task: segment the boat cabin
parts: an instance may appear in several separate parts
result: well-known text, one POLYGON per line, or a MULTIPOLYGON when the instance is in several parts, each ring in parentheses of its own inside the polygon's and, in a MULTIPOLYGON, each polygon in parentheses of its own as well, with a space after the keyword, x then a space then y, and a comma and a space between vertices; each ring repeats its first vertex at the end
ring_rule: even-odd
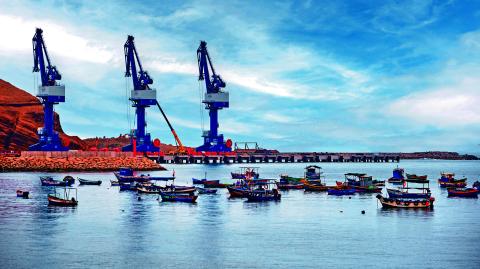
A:
POLYGON ((322 171, 322 167, 315 165, 310 165, 306 167, 305 168, 305 179, 310 180, 320 180, 322 176, 323 172, 322 171))

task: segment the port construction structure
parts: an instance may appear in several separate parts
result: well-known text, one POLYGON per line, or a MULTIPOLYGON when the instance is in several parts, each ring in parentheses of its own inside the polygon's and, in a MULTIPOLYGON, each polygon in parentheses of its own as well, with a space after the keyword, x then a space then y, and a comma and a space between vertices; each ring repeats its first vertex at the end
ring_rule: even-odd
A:
POLYGON ((149 85, 153 84, 153 79, 149 76, 148 72, 143 70, 134 42, 134 36, 129 35, 125 44, 124 43, 125 65, 125 77, 132 77, 133 87, 130 99, 136 112, 136 129, 132 130, 130 134, 131 138, 131 143, 128 145, 123 147, 121 151, 153 152, 158 152, 159 148, 153 144, 150 134, 146 132, 147 125, 145 111, 150 106, 157 105, 156 94, 156 90, 149 87, 149 85), (138 73, 137 70, 137 63, 138 65, 138 73))
POLYGON ((30 146, 28 150, 35 151, 67 151, 68 147, 63 146, 59 137, 59 133, 54 130, 54 105, 65 102, 65 86, 58 83, 57 81, 62 79, 61 75, 55 66, 51 63, 43 37, 42 33, 43 33, 42 29, 37 28, 32 40, 34 61, 33 72, 40 72, 41 84, 38 88, 38 91, 36 96, 40 98, 43 106, 44 116, 44 126, 37 129, 37 132, 39 136, 39 141, 35 144, 30 146))
POLYGON ((197 50, 197 56, 199 72, 198 81, 205 81, 206 91, 203 101, 205 107, 209 112, 209 130, 203 132, 204 144, 196 148, 196 151, 201 152, 230 152, 232 147, 232 141, 229 139, 225 142, 223 135, 218 133, 219 124, 218 119, 218 110, 229 107, 229 93, 221 89, 225 88, 226 84, 222 79, 220 75, 216 74, 215 70, 212 64, 207 48, 207 44, 205 41, 201 41, 198 49, 197 50), (211 73, 211 79, 210 76, 210 71, 211 73))

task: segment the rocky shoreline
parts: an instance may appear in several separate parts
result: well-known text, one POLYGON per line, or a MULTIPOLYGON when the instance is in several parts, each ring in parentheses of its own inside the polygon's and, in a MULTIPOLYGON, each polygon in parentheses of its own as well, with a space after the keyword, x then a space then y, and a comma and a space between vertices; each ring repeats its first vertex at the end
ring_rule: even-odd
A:
POLYGON ((55 158, 43 157, 45 158, 35 157, 8 157, 0 156, 0 172, 26 172, 30 171, 41 172, 97 172, 116 171, 121 167, 130 167, 138 171, 145 171, 166 170, 164 167, 144 157, 77 157, 55 158))

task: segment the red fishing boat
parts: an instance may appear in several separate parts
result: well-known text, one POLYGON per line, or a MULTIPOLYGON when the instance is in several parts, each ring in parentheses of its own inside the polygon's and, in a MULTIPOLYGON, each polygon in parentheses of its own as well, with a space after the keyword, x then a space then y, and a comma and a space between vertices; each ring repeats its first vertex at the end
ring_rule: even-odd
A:
POLYGON ((17 190, 16 193, 17 197, 21 197, 27 199, 29 198, 29 191, 17 190))
POLYGON ((479 190, 472 188, 461 188, 453 189, 455 188, 450 188, 446 191, 448 191, 448 197, 460 197, 477 198, 478 196, 479 190))
POLYGON ((59 206, 74 207, 78 205, 77 194, 77 189, 75 188, 62 188, 63 192, 63 196, 61 193, 57 193, 56 189, 54 189, 54 193, 48 195, 48 201, 49 205, 55 206, 59 206), (72 196, 70 199, 70 193, 73 189, 75 192, 75 197, 72 196))
POLYGON ((443 188, 462 188, 466 187, 467 183, 466 182, 467 179, 462 179, 460 180, 456 180, 452 182, 439 182, 440 187, 443 188))

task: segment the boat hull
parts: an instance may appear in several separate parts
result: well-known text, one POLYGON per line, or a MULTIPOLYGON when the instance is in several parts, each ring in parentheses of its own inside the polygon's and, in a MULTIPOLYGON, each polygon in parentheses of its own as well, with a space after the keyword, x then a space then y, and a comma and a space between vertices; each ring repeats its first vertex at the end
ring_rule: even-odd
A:
POLYGON ((177 202, 195 203, 198 197, 199 196, 193 195, 178 194, 172 193, 160 193, 162 200, 162 201, 177 202))
POLYGON ((19 197, 27 199, 29 198, 29 191, 27 191, 17 190, 16 192, 16 196, 19 197))
POLYGON ((79 178, 78 177, 79 184, 82 185, 101 185, 102 183, 102 181, 100 180, 87 180, 79 178))
POLYGON ((427 199, 415 200, 397 199, 393 199, 385 198, 381 195, 379 193, 376 197, 380 202, 384 208, 394 208, 415 209, 428 209, 433 208, 433 206, 435 199, 431 197, 427 199))
POLYGON ((342 196, 343 195, 351 195, 355 194, 356 190, 354 189, 341 189, 331 188, 327 190, 328 195, 342 196))
POLYGON ((314 191, 318 192, 327 191, 329 187, 322 184, 322 185, 317 184, 313 184, 306 182, 305 181, 304 186, 305 191, 314 191))
POLYGON ((461 188, 466 187, 467 183, 465 182, 439 182, 440 187, 443 188, 461 188))
POLYGON ((48 197, 48 201, 49 205, 56 206, 70 207, 74 207, 78 205, 78 201, 74 200, 69 200, 61 199, 52 195, 49 195, 48 197))
POLYGON ((457 197, 474 198, 478 198, 478 193, 480 192, 476 189, 470 188, 469 189, 461 190, 452 189, 448 189, 448 197, 457 197))
POLYGON ((248 196, 247 195, 248 191, 250 190, 244 187, 227 186, 227 190, 229 191, 230 197, 240 198, 244 198, 248 196))
POLYGON ((276 201, 281 200, 281 195, 280 193, 274 194, 266 193, 268 194, 262 194, 254 192, 248 192, 246 196, 249 202, 257 202, 272 201, 276 201))

